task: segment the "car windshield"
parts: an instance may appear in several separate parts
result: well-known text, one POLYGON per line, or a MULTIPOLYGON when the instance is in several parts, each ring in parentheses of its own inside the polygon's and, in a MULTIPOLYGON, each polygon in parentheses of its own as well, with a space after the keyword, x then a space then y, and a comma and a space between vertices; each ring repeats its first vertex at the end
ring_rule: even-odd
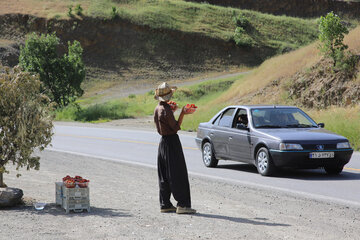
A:
POLYGON ((307 115, 304 112, 297 108, 265 108, 261 109, 251 109, 253 123, 255 128, 313 128, 318 127, 316 123, 307 115))

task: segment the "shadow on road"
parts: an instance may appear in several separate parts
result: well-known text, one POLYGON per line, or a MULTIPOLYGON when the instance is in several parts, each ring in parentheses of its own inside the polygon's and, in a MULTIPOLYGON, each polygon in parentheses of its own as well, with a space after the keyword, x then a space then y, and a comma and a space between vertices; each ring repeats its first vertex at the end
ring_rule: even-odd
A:
POLYGON ((250 224, 254 225, 273 226, 279 226, 288 227, 292 225, 286 224, 276 223, 266 222, 267 219, 265 218, 255 218, 255 220, 251 219, 242 218, 226 216, 221 215, 209 214, 202 213, 198 213, 193 216, 200 217, 215 219, 218 219, 230 221, 238 223, 250 224))
POLYGON ((90 213, 85 210, 81 211, 83 212, 75 213, 71 210, 69 214, 66 214, 65 210, 58 205, 57 205, 53 203, 49 203, 51 204, 47 204, 43 210, 37 210, 31 205, 19 206, 15 207, 2 209, 8 211, 31 212, 35 214, 43 215, 48 214, 56 216, 77 217, 99 216, 102 217, 106 218, 121 217, 130 217, 133 215, 126 213, 128 211, 121 209, 104 208, 92 207, 90 209, 90 213))
MULTIPOLYGON (((356 173, 345 170, 339 175, 330 175, 326 173, 324 169, 278 169, 276 174, 272 177, 278 178, 299 179, 297 180, 327 181, 331 180, 333 181, 360 180, 360 173, 356 173)), ((241 163, 239 164, 230 164, 218 165, 217 168, 223 169, 227 169, 245 172, 258 174, 256 167, 254 165, 241 163)))
POLYGON ((257 169, 254 165, 250 164, 245 164, 241 163, 239 164, 230 164, 218 165, 217 168, 225 169, 229 169, 234 170, 247 172, 251 173, 255 173, 258 174, 257 169))
POLYGON ((360 175, 359 173, 349 172, 345 170, 339 175, 330 175, 326 173, 324 169, 303 170, 287 169, 282 169, 284 170, 279 170, 276 176, 276 177, 293 179, 317 181, 347 181, 360 180, 360 175))

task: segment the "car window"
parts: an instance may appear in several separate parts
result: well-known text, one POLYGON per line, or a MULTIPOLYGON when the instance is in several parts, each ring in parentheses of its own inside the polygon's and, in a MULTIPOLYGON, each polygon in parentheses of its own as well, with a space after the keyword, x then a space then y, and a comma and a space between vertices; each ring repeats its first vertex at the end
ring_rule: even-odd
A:
POLYGON ((244 127, 248 127, 248 118, 246 109, 239 109, 237 112, 234 123, 232 127, 235 128, 237 128, 237 124, 243 125, 244 127))
POLYGON ((308 119, 305 117, 307 116, 305 116, 299 112, 297 112, 293 114, 294 119, 300 124, 306 124, 308 123, 308 119))
POLYGON ((219 115, 213 122, 214 125, 218 125, 220 120, 221 114, 219 114, 219 115))
POLYGON ((231 109, 226 110, 221 117, 219 122, 219 126, 226 127, 230 127, 232 126, 233 118, 233 116, 232 118, 235 109, 233 108, 229 108, 231 109))
POLYGON ((263 109, 254 109, 251 111, 252 115, 253 123, 256 128, 297 128, 318 127, 314 121, 298 108, 265 108, 263 109))

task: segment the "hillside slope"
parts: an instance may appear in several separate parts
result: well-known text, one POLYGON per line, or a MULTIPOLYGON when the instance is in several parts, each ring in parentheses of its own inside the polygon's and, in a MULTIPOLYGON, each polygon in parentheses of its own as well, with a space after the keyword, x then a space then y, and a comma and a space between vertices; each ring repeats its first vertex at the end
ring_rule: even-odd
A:
MULTIPOLYGON (((317 48, 317 42, 296 51, 279 56, 274 57, 266 61, 247 75, 234 82, 232 86, 220 96, 210 101, 205 105, 198 109, 197 113, 186 118, 183 125, 185 129, 195 130, 200 122, 209 121, 209 112, 215 113, 226 105, 259 104, 275 104, 294 105, 303 108, 315 120, 319 122, 325 122, 325 128, 347 137, 355 149, 360 150, 360 63, 353 74, 346 76, 342 74, 333 73, 329 72, 320 74, 327 65, 326 61, 322 58, 317 48)), ((360 26, 351 31, 345 38, 345 42, 353 53, 360 55, 360 26)))
MULTIPOLYGON (((342 106, 348 104, 356 104, 360 102, 359 95, 356 95, 353 88, 358 88, 360 83, 360 74, 359 76, 360 67, 358 66, 355 75, 348 76, 347 78, 330 73, 321 77, 316 77, 318 65, 324 65, 323 60, 317 48, 318 43, 315 43, 298 50, 269 59, 262 64, 244 79, 240 82, 234 84, 234 86, 221 97, 215 100, 216 103, 222 103, 226 102, 234 104, 256 104, 260 103, 277 104, 302 104, 295 99, 290 97, 290 90, 293 91, 292 87, 295 82, 305 76, 312 79, 307 82, 307 91, 310 87, 321 86, 325 85, 324 79, 335 78, 339 80, 330 83, 331 87, 339 84, 349 90, 347 95, 341 95, 344 99, 347 97, 358 97, 350 101, 339 101, 327 104, 327 106, 332 105, 337 105, 342 106)), ((353 53, 360 55, 360 26, 350 31, 350 32, 345 38, 345 42, 353 53)), ((314 91, 313 94, 324 94, 320 91, 314 91)), ((322 99, 315 96, 313 99, 322 99)), ((308 97, 305 101, 311 101, 308 97)), ((311 107, 309 104, 305 106, 311 107)), ((319 106, 324 107, 324 105, 319 106)))
MULTIPOLYGON (((114 96, 124 88, 138 87, 143 85, 152 86, 163 80, 182 80, 208 73, 228 71, 242 67, 253 67, 258 65, 266 59, 279 53, 291 50, 310 43, 316 38, 317 28, 314 20, 305 20, 297 18, 279 17, 248 11, 186 2, 179 0, 158 0, 154 1, 136 0, 119 1, 115 0, 79 0, 75 2, 71 0, 58 1, 44 0, 26 0, 8 1, 0 0, 1 5, 0 16, 0 41, 10 41, 18 46, 11 45, 3 47, 4 56, 13 56, 13 49, 18 49, 20 44, 24 41, 26 34, 33 31, 45 33, 55 31, 65 45, 68 40, 79 40, 84 48, 84 58, 88 74, 83 86, 85 90, 85 97, 95 96, 99 99, 114 96), (232 39, 235 27, 232 17, 241 13, 250 20, 250 25, 245 34, 255 43, 253 48, 237 47, 232 39), (73 12, 73 17, 67 16, 68 6, 79 4, 83 7, 83 13, 80 17, 73 12), (111 7, 115 7, 117 13, 116 17, 111 17, 111 7)), ((10 63, 7 58, 2 63, 10 63)))

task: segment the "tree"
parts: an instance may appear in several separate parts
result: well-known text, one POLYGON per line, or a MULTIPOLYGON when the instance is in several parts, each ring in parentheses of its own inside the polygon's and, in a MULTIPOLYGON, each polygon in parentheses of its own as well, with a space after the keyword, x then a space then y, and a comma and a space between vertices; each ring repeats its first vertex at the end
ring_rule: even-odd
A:
POLYGON ((55 33, 38 36, 34 33, 28 36, 24 47, 21 48, 19 60, 21 67, 26 71, 39 74, 40 80, 44 83, 45 89, 44 89, 53 101, 57 103, 58 107, 66 106, 78 97, 82 96, 83 92, 80 85, 85 78, 85 69, 82 58, 83 49, 78 41, 74 41, 72 44, 68 41, 68 53, 61 56, 57 53, 60 46, 60 40, 56 37, 55 33))
POLYGON ((3 180, 3 173, 8 173, 5 165, 11 161, 16 166, 16 170, 25 166, 28 170, 32 168, 38 170, 40 165, 38 157, 31 155, 36 147, 42 150, 50 143, 52 135, 52 117, 48 114, 51 109, 50 99, 45 95, 40 93, 41 83, 38 76, 25 72, 20 71, 19 66, 13 69, 0 67, 0 187, 6 187, 3 180))
POLYGON ((334 68, 339 61, 343 61, 344 51, 349 47, 343 43, 344 35, 349 33, 348 29, 341 22, 341 18, 336 15, 332 12, 329 12, 325 17, 321 16, 319 23, 319 29, 320 33, 319 35, 319 39, 322 44, 319 47, 326 57, 332 58, 333 60, 334 68))

